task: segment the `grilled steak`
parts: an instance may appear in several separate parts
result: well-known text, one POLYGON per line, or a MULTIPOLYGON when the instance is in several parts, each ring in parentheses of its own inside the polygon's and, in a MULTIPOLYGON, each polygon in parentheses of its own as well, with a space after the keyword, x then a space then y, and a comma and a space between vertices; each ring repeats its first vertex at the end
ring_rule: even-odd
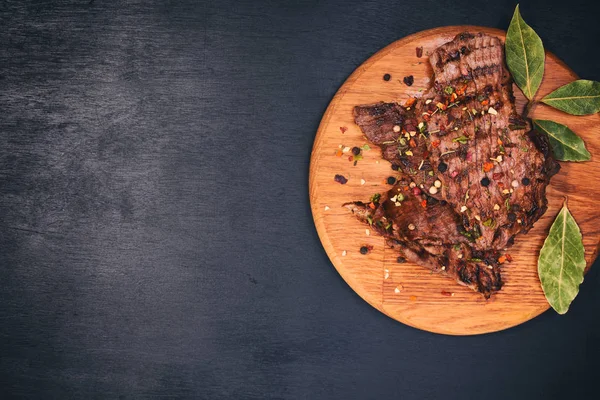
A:
POLYGON ((410 99, 406 104, 382 103, 354 107, 355 121, 369 140, 381 147, 383 156, 399 174, 404 185, 396 185, 373 210, 366 209, 358 202, 349 206, 359 217, 382 222, 387 229, 377 228, 378 232, 400 247, 406 257, 435 271, 441 271, 487 296, 501 287, 497 258, 505 248, 513 244, 515 235, 527 232, 547 209, 545 190, 551 176, 558 172, 559 166, 550 154, 547 137, 529 129, 529 123, 516 112, 511 78, 504 64, 503 43, 497 38, 482 34, 462 33, 433 52, 429 59, 434 72, 434 84, 420 99, 410 99), (404 200, 397 202, 400 193, 404 200))

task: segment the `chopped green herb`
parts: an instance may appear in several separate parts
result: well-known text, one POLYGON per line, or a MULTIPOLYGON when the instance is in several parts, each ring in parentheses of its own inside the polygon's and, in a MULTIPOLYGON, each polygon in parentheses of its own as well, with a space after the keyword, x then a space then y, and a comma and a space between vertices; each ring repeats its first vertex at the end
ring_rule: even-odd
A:
POLYGON ((467 261, 474 262, 481 262, 484 260, 477 258, 471 258, 467 261))
POLYGON ((455 244, 454 246, 453 244, 453 248, 455 251, 459 251, 461 248, 461 246, 459 244, 455 244))
POLYGON ((364 145, 360 148, 364 151, 367 151, 371 149, 369 145, 367 144, 364 145))
POLYGON ((446 86, 448 87, 445 87, 444 91, 447 95, 451 95, 454 91, 454 88, 450 86, 446 86))
POLYGON ((494 228, 495 226, 495 221, 491 218, 483 222, 483 224, 484 226, 494 228))
POLYGON ((373 195, 370 200, 371 202, 375 203, 379 202, 380 198, 381 198, 381 194, 377 193, 373 195))
POLYGON ((509 210, 510 212, 510 208, 511 209, 509 200, 511 199, 507 198, 505 200, 505 206, 508 212, 509 210))
POLYGON ((371 225, 373 224, 373 219, 371 215, 369 215, 367 216, 367 220, 370 226, 371 225))
POLYGON ((453 140, 451 141, 456 142, 463 144, 466 144, 468 142, 469 138, 463 135, 462 135, 458 137, 453 139, 453 140))

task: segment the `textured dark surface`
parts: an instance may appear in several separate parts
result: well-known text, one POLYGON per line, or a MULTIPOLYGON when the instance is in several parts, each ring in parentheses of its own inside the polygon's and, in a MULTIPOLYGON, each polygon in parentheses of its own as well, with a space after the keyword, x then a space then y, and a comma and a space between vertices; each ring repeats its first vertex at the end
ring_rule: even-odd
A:
MULTIPOLYGON (((477 398, 500 399, 599 398, 596 374, 600 365, 600 264, 591 269, 570 312, 563 317, 551 312, 508 331, 476 337, 447 337, 414 330, 389 319, 366 304, 338 276, 321 247, 310 214, 307 190, 309 154, 316 129, 328 102, 346 77, 376 50, 409 33, 441 25, 474 24, 506 28, 515 4, 505 1, 478 6, 469 1, 455 1, 450 8, 441 1, 235 1, 38 1, 2 0, 0 4, 0 381, 3 398, 183 398, 230 399, 477 398)), ((521 11, 549 48, 584 78, 600 80, 600 54, 595 50, 600 31, 592 1, 536 2, 522 2, 521 11)))

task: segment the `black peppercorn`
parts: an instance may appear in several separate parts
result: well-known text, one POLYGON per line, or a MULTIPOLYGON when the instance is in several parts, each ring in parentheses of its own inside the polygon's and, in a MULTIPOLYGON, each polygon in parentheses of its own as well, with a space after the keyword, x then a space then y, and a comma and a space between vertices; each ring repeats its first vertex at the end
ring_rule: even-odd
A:
POLYGON ((523 178, 521 182, 524 186, 528 186, 530 183, 530 179, 525 177, 526 178, 523 178))
POLYGON ((507 217, 510 222, 514 222, 516 219, 516 214, 511 212, 512 213, 508 213, 507 217))
POLYGON ((397 263, 402 263, 406 262, 406 259, 405 258, 400 256, 400 257, 397 258, 397 263))
POLYGON ((389 81, 391 79, 391 75, 389 74, 385 74, 383 77, 384 81, 389 81))
POLYGON ((360 249, 360 253, 364 255, 366 255, 369 251, 368 247, 366 246, 362 246, 360 249))
POLYGON ((358 147, 353 147, 352 150, 353 155, 359 155, 361 151, 362 150, 358 147))
POLYGON ((391 185, 395 184, 396 182, 396 178, 392 177, 388 177, 387 179, 387 183, 391 185))
POLYGON ((485 178, 482 178, 480 182, 482 186, 487 187, 490 183, 490 179, 487 177, 483 177, 485 178))
POLYGON ((391 165, 392 170, 397 171, 398 171, 399 167, 398 165, 394 164, 391 165))
POLYGON ((411 75, 403 78, 403 82, 408 86, 412 86, 414 82, 414 77, 411 75))
POLYGON ((446 163, 442 162, 438 165, 438 171, 442 173, 446 172, 448 167, 448 165, 446 163))

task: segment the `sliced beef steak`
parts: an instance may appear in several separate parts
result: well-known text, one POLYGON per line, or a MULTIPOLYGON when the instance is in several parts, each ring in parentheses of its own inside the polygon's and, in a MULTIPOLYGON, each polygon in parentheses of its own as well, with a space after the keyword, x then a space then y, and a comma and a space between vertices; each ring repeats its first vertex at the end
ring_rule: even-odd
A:
MULTIPOLYGON (((379 233, 409 248, 420 247, 428 254, 414 260, 428 267, 439 261, 440 254, 447 258, 440 261, 447 271, 455 271, 458 265, 466 265, 468 270, 481 267, 481 263, 464 261, 468 259, 488 259, 512 244, 516 235, 527 232, 547 208, 545 190, 551 176, 558 172, 559 166, 548 151, 548 143, 545 136, 529 129, 529 124, 516 112, 511 78, 504 64, 503 43, 497 38, 482 34, 462 33, 433 52, 429 59, 434 72, 433 86, 420 99, 410 99, 406 104, 382 103, 354 107, 355 121, 369 140, 380 147, 384 158, 392 163, 399 172, 425 193, 428 199, 425 209, 419 204, 400 202, 399 211, 384 206, 381 216, 400 226, 408 214, 418 210, 417 215, 442 213, 443 218, 423 218, 413 222, 415 230, 407 233, 401 226, 402 238, 385 230, 379 233), (452 258, 452 252, 432 252, 414 232, 428 232, 426 242, 439 240, 446 246, 460 244, 462 259, 452 258), (451 233, 442 221, 453 221, 451 233), (428 207, 432 200, 437 200, 436 207, 428 207), (475 252, 485 257, 468 257, 475 252)), ((487 291, 475 283, 469 286, 485 294, 500 288, 500 278, 495 264, 488 261, 483 273, 487 277, 490 273, 497 278, 487 291)))
POLYGON ((397 249, 402 256, 408 260, 426 267, 434 271, 448 276, 488 297, 502 286, 498 263, 499 251, 478 251, 473 249, 469 240, 464 234, 461 218, 446 201, 440 200, 421 192, 407 175, 400 173, 397 183, 389 192, 374 198, 369 205, 362 202, 355 202, 345 204, 359 219, 370 224, 375 231, 386 237, 388 245, 397 249))

